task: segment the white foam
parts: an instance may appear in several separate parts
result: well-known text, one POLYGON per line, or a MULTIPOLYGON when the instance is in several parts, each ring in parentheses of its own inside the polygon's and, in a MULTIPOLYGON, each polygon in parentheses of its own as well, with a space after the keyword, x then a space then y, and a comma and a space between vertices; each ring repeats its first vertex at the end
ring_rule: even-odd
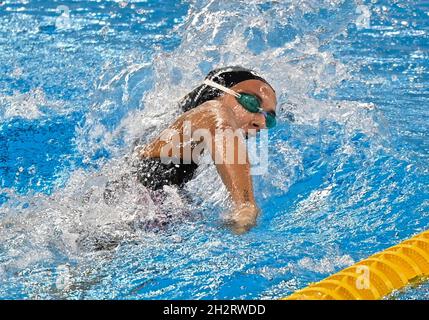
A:
MULTIPOLYGON (((40 108, 43 107, 47 107, 56 111, 56 112, 61 111, 62 106, 62 102, 58 101, 48 101, 44 92, 41 88, 35 88, 26 93, 22 93, 16 92, 11 95, 0 95, 0 105, 4 108, 2 114, 4 120, 16 117, 27 119, 36 119, 44 115, 40 108)), ((14 75, 18 77, 22 71, 18 71, 21 69, 15 69, 14 75)))

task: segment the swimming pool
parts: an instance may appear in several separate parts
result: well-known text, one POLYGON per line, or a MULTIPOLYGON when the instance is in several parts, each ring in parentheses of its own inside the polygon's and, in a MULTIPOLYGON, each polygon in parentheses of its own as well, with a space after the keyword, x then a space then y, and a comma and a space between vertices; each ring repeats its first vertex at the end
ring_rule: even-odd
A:
MULTIPOLYGON (((93 299, 195 299, 280 298, 429 227, 429 114, 428 69, 429 5, 424 1, 351 1, 347 0, 259 1, 162 1, 0 1, 0 298, 93 299), (261 71, 279 92, 279 125, 270 132, 270 171, 254 178, 256 198, 263 212, 256 228, 238 237, 222 226, 220 218, 226 207, 226 193, 213 167, 208 165, 186 187, 193 195, 192 203, 181 203, 172 190, 169 205, 173 209, 171 221, 163 230, 141 227, 155 215, 154 203, 142 201, 140 185, 125 191, 114 204, 108 205, 99 200, 102 183, 126 171, 123 160, 137 140, 148 141, 177 115, 176 101, 195 86, 213 66, 240 64, 261 71), (287 111, 294 112, 295 122, 290 125, 286 120, 287 111)), ((429 283, 394 293, 394 299, 423 299, 429 296, 429 283)))

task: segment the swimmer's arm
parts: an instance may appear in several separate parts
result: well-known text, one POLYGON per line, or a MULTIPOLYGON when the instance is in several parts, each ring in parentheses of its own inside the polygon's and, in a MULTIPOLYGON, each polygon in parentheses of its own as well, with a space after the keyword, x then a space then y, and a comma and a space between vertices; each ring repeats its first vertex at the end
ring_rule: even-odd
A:
POLYGON ((205 128, 209 127, 212 135, 210 152, 218 172, 231 197, 234 206, 234 210, 231 217, 232 226, 236 232, 241 233, 246 231, 255 225, 259 210, 256 204, 253 191, 253 187, 250 172, 250 163, 248 157, 246 145, 243 136, 236 135, 233 140, 217 135, 215 130, 229 130, 233 133, 236 126, 230 119, 233 119, 233 115, 220 113, 215 114, 205 111, 204 116, 201 113, 196 121, 191 118, 194 128, 205 128), (233 146, 233 159, 231 153, 225 152, 233 146))
MULTIPOLYGON (((254 198, 252 182, 250 174, 250 165, 247 154, 246 146, 243 139, 238 139, 237 143, 238 147, 234 149, 234 159, 238 159, 238 153, 240 151, 246 161, 239 163, 228 163, 227 154, 221 150, 227 150, 228 144, 228 140, 224 139, 219 143, 215 143, 216 133, 217 129, 225 130, 228 129, 233 130, 236 126, 231 121, 234 116, 214 105, 217 102, 211 101, 205 103, 197 108, 189 111, 178 118, 169 128, 180 131, 184 121, 191 121, 193 134, 198 129, 209 131, 212 138, 210 153, 215 163, 217 170, 231 197, 234 205, 234 210, 232 216, 233 227, 239 233, 245 232, 255 224, 259 211, 254 198), (221 158, 221 162, 216 160, 221 158)), ((139 152, 141 157, 159 157, 165 142, 158 138, 139 152)), ((183 135, 179 138, 183 139, 183 135)))
MULTIPOLYGON (((231 196, 232 200, 236 207, 240 207, 246 205, 252 206, 256 206, 255 200, 253 192, 252 180, 250 174, 250 165, 246 158, 246 163, 241 164, 237 163, 218 163, 220 158, 216 159, 214 158, 219 157, 219 153, 223 151, 218 148, 216 151, 216 146, 213 146, 213 150, 218 154, 212 154, 212 157, 215 162, 216 167, 219 174, 222 180, 225 185, 231 196)), ((222 161, 226 161, 228 160, 222 157, 222 161)))
POLYGON ((259 210, 256 204, 254 197, 249 165, 229 165, 217 164, 216 166, 217 170, 231 197, 234 205, 234 209, 231 216, 231 223, 234 230, 238 233, 242 233, 247 231, 256 224, 256 220, 259 213, 259 210))
POLYGON ((200 130, 210 131, 211 145, 207 146, 207 141, 203 140, 209 150, 217 169, 225 185, 228 190, 235 205, 238 207, 246 205, 251 206, 256 206, 253 193, 252 180, 250 174, 250 164, 247 152, 247 148, 242 134, 231 135, 229 139, 224 135, 218 134, 229 131, 233 134, 237 132, 234 120, 234 115, 229 109, 222 109, 213 105, 214 101, 204 103, 193 112, 188 113, 187 119, 192 125, 193 136, 200 136, 196 133, 200 130))
MULTIPOLYGON (((234 205, 234 209, 231 216, 231 221, 233 229, 238 233, 242 233, 247 231, 256 224, 256 219, 259 213, 259 210, 256 204, 253 191, 253 187, 250 172, 250 164, 247 158, 247 152, 244 141, 237 138, 239 147, 235 149, 236 155, 238 154, 238 150, 245 150, 241 152, 246 152, 246 163, 216 163, 216 152, 218 157, 226 149, 220 150, 213 145, 214 154, 212 154, 218 172, 232 199, 234 205)), ((226 141, 224 141, 224 147, 226 147, 226 141)), ((222 159, 225 161, 228 159, 224 158, 222 159)))

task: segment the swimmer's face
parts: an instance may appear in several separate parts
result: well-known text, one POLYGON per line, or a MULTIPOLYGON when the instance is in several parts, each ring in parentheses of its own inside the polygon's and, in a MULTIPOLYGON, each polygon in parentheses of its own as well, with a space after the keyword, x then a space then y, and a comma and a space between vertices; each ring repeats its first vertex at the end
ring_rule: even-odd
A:
MULTIPOLYGON (((233 95, 225 94, 222 98, 224 105, 232 109, 235 116, 235 120, 238 126, 248 135, 266 128, 266 123, 265 116, 261 113, 252 113, 246 110, 237 100, 233 95)), ((253 79, 241 82, 230 88, 239 93, 246 93, 255 95, 260 99, 262 108, 266 111, 276 111, 277 100, 275 92, 269 85, 262 81, 253 79)))

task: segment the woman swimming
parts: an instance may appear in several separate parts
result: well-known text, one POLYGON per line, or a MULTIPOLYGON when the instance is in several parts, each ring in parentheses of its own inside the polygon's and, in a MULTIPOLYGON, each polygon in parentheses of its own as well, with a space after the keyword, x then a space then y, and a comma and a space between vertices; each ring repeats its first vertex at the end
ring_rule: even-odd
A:
POLYGON ((198 166, 198 159, 195 155, 200 155, 205 148, 209 150, 218 172, 230 195, 233 203, 233 211, 229 222, 235 232, 242 233, 254 226, 259 212, 254 196, 250 171, 250 165, 245 145, 244 138, 255 133, 259 130, 274 127, 276 122, 275 113, 277 101, 275 92, 268 82, 251 70, 240 67, 227 67, 211 71, 206 77, 204 82, 181 100, 180 106, 185 113, 176 120, 154 140, 140 149, 136 173, 140 182, 147 187, 155 190, 161 188, 165 185, 173 185, 182 186, 191 179, 198 166), (229 139, 225 132, 234 132, 233 140, 229 139))

